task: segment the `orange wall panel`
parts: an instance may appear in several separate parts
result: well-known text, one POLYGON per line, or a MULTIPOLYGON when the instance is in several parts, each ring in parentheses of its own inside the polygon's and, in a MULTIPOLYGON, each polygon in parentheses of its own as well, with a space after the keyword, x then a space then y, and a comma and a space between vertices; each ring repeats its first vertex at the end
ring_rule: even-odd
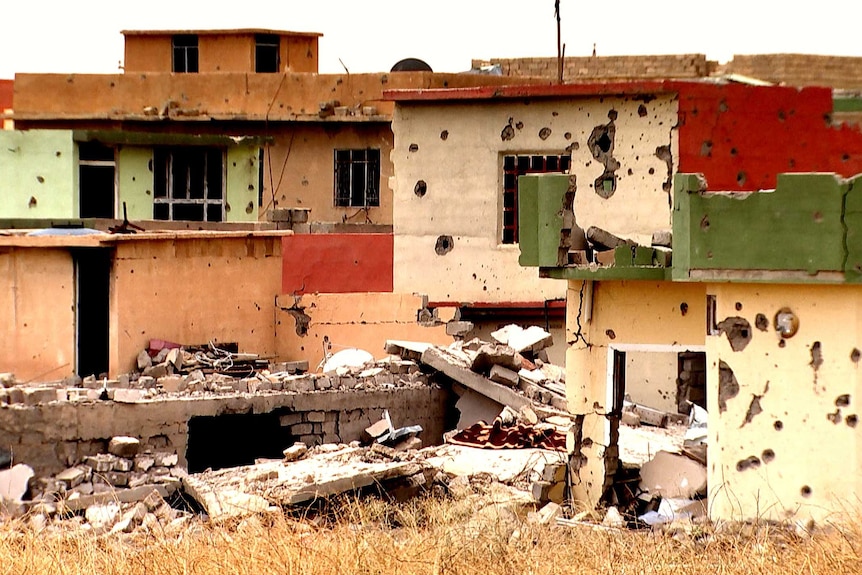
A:
POLYGON ((326 293, 393 292, 393 234, 300 234, 282 238, 282 294, 326 293))

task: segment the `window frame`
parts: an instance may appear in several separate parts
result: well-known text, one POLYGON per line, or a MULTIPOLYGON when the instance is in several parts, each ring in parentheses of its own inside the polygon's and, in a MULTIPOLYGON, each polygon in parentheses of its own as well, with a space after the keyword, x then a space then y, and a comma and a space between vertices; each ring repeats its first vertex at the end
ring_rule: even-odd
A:
POLYGON ((117 211, 118 189, 117 148, 112 146, 105 145, 95 142, 78 142, 78 213, 80 218, 116 218, 117 211), (81 210, 84 205, 84 191, 81 184, 85 181, 84 172, 94 168, 98 170, 110 168, 112 185, 110 215, 105 216, 92 214, 86 210, 81 210), (111 159, 103 158, 97 158, 98 152, 106 152, 110 150, 111 159), (94 150, 97 154, 91 154, 94 150))
POLYGON ((371 208, 380 206, 381 152, 379 148, 367 148, 335 149, 333 154, 334 166, 333 195, 333 206, 339 208, 371 208), (364 184, 361 194, 361 201, 356 185, 356 176, 361 173, 364 184))
POLYGON ((171 39, 172 55, 172 72, 177 73, 199 73, 199 37, 195 34, 174 34, 171 39))
POLYGON ((571 155, 566 153, 560 154, 550 154, 538 152, 522 152, 520 153, 506 153, 501 155, 502 175, 500 202, 501 200, 499 242, 505 245, 517 245, 519 241, 518 232, 518 179, 519 175, 550 173, 569 173, 571 165, 571 155), (556 163, 556 168, 547 168, 553 159, 556 163), (528 165, 521 167, 521 160, 525 160, 528 165), (514 165, 509 165, 510 159, 514 165))
POLYGON ((153 157, 154 186, 153 193, 153 219, 161 221, 186 221, 219 222, 226 221, 226 186, 227 174, 226 149, 221 147, 197 146, 162 146, 154 148, 153 157), (176 213, 178 206, 183 212, 199 205, 202 206, 202 219, 181 217, 177 218, 176 213), (184 171, 186 181, 184 186, 178 182, 177 175, 180 170, 184 171), (213 157, 218 157, 219 167, 209 166, 213 157), (217 173, 219 185, 215 186, 211 180, 217 173), (164 209, 158 206, 168 206, 165 214, 158 213, 164 209), (196 182, 192 181, 193 176, 200 176, 201 180, 196 182), (212 219, 211 210, 218 215, 212 219))
MULTIPOLYGON (((254 60, 255 73, 279 73, 281 64, 280 58, 281 38, 278 34, 255 34, 255 62, 254 60), (261 70, 262 52, 268 52, 274 50, 274 69, 261 70)), ((270 59, 273 54, 269 53, 270 59)))

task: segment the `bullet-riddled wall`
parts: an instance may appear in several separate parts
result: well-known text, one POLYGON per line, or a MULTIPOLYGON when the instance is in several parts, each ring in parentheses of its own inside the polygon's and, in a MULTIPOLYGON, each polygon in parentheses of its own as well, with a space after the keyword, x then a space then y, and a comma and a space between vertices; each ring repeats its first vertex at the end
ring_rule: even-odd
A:
POLYGON ((840 511, 855 513, 862 487, 862 443, 859 439, 859 403, 862 386, 859 363, 862 351, 862 291, 856 286, 731 284, 709 284, 706 289, 716 300, 716 322, 723 334, 707 337, 707 352, 709 423, 709 479, 711 516, 726 519, 765 518, 821 521, 840 511), (779 329, 792 330, 797 329, 791 337, 782 337, 779 329))
POLYGON ((497 302, 532 301, 561 297, 564 289, 552 281, 537 278, 534 270, 519 267, 517 244, 502 244, 504 163, 505 155, 571 155, 571 173, 576 176, 575 215, 581 227, 598 226, 619 235, 648 243, 653 230, 670 228, 670 181, 675 153, 676 102, 673 96, 662 95, 646 98, 635 95, 626 97, 600 96, 559 99, 482 100, 475 102, 398 102, 393 123, 396 144, 392 156, 395 169, 393 216, 395 236, 395 291, 427 293, 432 301, 452 300, 497 302))
POLYGON ((64 218, 75 217, 78 212, 78 187, 77 150, 70 131, 37 130, 27 131, 0 130, 0 214, 5 218, 64 218))

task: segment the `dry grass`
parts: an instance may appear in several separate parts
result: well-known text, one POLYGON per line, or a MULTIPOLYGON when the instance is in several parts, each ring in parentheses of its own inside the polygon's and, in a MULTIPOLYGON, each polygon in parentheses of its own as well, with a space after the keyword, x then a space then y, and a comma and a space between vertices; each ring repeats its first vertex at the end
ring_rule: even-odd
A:
POLYGON ((776 525, 743 525, 713 533, 709 528, 696 526, 684 534, 655 534, 648 532, 595 530, 587 527, 532 526, 505 507, 488 506, 477 512, 477 500, 447 501, 429 497, 398 506, 375 501, 347 502, 325 520, 297 520, 283 516, 257 516, 228 525, 217 526, 194 521, 177 532, 138 532, 128 535, 95 535, 73 530, 31 529, 13 521, 0 526, 0 573, 20 575, 71 574, 301 574, 390 573, 400 575, 423 574, 509 574, 516 575, 582 573, 635 574, 647 573, 714 574, 862 573, 862 528, 859 524, 829 529, 804 538, 776 525))

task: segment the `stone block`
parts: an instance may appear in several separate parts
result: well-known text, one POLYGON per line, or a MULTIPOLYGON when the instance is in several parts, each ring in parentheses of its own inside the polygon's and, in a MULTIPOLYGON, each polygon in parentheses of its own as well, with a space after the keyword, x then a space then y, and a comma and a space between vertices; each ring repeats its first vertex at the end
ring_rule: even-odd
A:
POLYGON ((517 372, 499 365, 493 365, 490 370, 489 379, 494 382, 513 387, 517 386, 519 382, 519 376, 517 372))
POLYGON ((133 470, 133 460, 125 458, 118 457, 114 465, 113 469, 114 471, 127 472, 133 470))
POLYGON ((155 465, 155 460, 153 456, 146 454, 138 455, 134 458, 134 470, 141 472, 145 472, 155 465))
POLYGON ((308 422, 317 423, 325 421, 326 417, 325 416, 325 412, 321 411, 311 411, 306 414, 306 419, 308 422))
POLYGON ((291 426, 295 424, 303 422, 305 413, 303 412, 292 412, 280 416, 279 420, 281 427, 291 426))
POLYGON ((313 428, 312 424, 308 423, 302 423, 291 426, 291 434, 295 436, 300 436, 313 433, 313 428))
POLYGON ((124 458, 132 458, 139 453, 141 445, 139 440, 136 438, 128 436, 116 436, 111 438, 108 445, 108 452, 113 455, 124 458))
POLYGON ((77 466, 66 469, 55 476, 55 479, 61 482, 65 485, 66 489, 70 489, 76 487, 87 480, 89 468, 85 468, 81 466, 77 466))
POLYGON ((322 423, 321 428, 322 433, 326 435, 333 435, 337 434, 337 421, 326 421, 322 423))
POLYGON ((57 389, 52 387, 48 388, 28 387, 22 389, 23 393, 24 403, 31 406, 58 400, 57 389))
POLYGON ((176 453, 168 452, 157 452, 153 454, 154 464, 157 467, 169 467, 177 465, 178 461, 178 456, 176 453))
POLYGON ((8 389, 8 404, 24 404, 24 390, 20 387, 12 387, 8 389))
POLYGON ((325 375, 323 375, 318 377, 314 378, 314 386, 315 390, 321 391, 331 389, 332 385, 332 377, 325 375))
POLYGON ((163 362, 161 363, 155 364, 143 370, 143 375, 151 377, 157 379, 169 375, 169 368, 167 362, 163 362))
POLYGON ((106 473, 113 470, 116 459, 116 456, 109 454, 97 454, 90 456, 85 456, 83 459, 83 464, 89 466, 95 473, 106 473))
POLYGON ((314 379, 308 376, 304 376, 296 380, 296 391, 302 393, 306 393, 313 392, 315 389, 314 379))

